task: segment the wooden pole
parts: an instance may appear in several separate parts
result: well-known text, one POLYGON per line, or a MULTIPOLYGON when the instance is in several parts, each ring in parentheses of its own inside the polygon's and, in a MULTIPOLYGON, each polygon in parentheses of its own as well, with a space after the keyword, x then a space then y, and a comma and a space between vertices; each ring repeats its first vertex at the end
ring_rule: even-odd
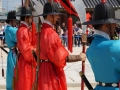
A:
MULTIPOLYGON (((85 46, 87 42, 87 35, 83 33, 82 36, 82 42, 83 46, 82 49, 82 53, 85 53, 86 51, 86 46, 85 46)), ((85 61, 83 61, 82 64, 82 71, 84 75, 85 72, 85 61)), ((85 81, 81 80, 81 90, 84 90, 84 82, 85 81)))
POLYGON ((36 76, 34 85, 34 89, 32 90, 38 90, 38 77, 39 73, 40 61, 39 63, 40 59, 40 38, 41 26, 41 22, 39 17, 37 18, 39 19, 38 26, 37 39, 37 43, 38 41, 37 46, 37 52, 38 50, 37 57, 37 63, 36 76))
POLYGON ((30 0, 25 0, 25 4, 26 10, 28 8, 30 4, 30 0))
MULTIPOLYGON (((82 65, 82 72, 85 73, 85 62, 83 60, 82 65)), ((81 90, 84 90, 84 82, 85 81, 81 80, 81 90)), ((85 43, 83 43, 82 53, 85 53, 85 43)))

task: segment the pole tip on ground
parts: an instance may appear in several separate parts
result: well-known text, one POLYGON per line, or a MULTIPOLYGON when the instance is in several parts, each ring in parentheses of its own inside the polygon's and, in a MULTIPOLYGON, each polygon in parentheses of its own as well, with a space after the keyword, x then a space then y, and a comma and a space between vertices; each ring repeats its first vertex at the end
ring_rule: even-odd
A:
POLYGON ((80 70, 79 75, 82 76, 83 74, 82 70, 81 72, 80 70))

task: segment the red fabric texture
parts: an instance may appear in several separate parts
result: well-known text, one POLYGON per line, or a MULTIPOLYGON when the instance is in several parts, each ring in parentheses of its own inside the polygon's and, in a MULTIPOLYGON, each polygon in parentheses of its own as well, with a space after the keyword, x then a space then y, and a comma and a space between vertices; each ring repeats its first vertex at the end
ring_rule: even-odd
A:
POLYGON ((73 32, 72 28, 73 30, 72 25, 72 18, 70 18, 72 17, 68 18, 68 50, 72 53, 73 50, 72 49, 73 42, 71 41, 73 41, 72 38, 73 32))
POLYGON ((34 58, 33 57, 31 50, 32 50, 36 47, 32 45, 32 31, 30 31, 28 27, 26 25, 22 24, 21 25, 18 30, 17 33, 17 39, 18 43, 17 41, 17 46, 20 51, 20 53, 21 53, 19 58, 18 61, 18 80, 16 80, 15 86, 15 90, 31 90, 33 85, 34 79, 35 81, 36 66, 36 62, 34 58))
POLYGON ((39 75, 38 84, 38 90, 67 90, 66 80, 63 68, 66 64, 66 57, 68 56, 68 52, 62 45, 59 37, 56 32, 55 32, 51 26, 45 23, 43 23, 40 35, 40 59, 43 60, 48 60, 51 62, 42 62, 40 65, 39 75))

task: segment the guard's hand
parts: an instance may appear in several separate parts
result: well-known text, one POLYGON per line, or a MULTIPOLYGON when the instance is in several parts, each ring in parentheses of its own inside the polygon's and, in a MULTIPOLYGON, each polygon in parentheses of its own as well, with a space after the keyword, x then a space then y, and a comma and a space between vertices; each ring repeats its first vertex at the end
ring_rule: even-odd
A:
POLYGON ((34 50, 32 50, 32 54, 33 56, 37 63, 37 56, 34 50))
POLYGON ((32 49, 36 52, 36 48, 32 49))
POLYGON ((81 58, 81 61, 85 61, 86 59, 86 54, 85 53, 81 53, 79 54, 81 58))

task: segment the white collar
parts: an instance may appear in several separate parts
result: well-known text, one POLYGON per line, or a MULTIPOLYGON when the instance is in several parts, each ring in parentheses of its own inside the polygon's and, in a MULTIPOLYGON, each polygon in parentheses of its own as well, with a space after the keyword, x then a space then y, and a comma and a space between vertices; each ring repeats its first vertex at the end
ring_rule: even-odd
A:
POLYGON ((27 26, 28 27, 29 27, 27 23, 23 21, 21 21, 21 23, 27 26))
POLYGON ((7 24, 7 26, 12 26, 9 24, 7 24))
POLYGON ((110 36, 106 33, 99 30, 95 30, 94 34, 100 35, 104 37, 105 38, 110 40, 110 36))
POLYGON ((52 27, 53 27, 52 23, 50 21, 46 20, 44 20, 43 23, 45 23, 51 26, 52 27))

